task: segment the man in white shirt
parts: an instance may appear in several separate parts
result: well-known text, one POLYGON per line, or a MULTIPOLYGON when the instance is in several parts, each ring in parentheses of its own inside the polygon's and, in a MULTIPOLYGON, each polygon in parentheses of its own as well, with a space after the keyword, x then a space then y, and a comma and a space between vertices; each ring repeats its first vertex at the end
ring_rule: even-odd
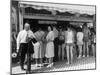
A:
POLYGON ((83 33, 81 28, 80 28, 77 33, 77 44, 78 46, 79 54, 78 58, 81 58, 82 54, 82 50, 83 42, 83 33))
POLYGON ((28 23, 25 23, 25 25, 24 25, 24 30, 23 30, 19 32, 18 37, 17 37, 17 53, 19 53, 20 56, 20 65, 22 70, 26 70, 24 69, 24 61, 25 61, 25 56, 26 54, 29 54, 28 52, 30 51, 30 54, 33 51, 31 43, 28 42, 32 39, 36 37, 34 35, 33 32, 30 30, 30 25, 28 23), (28 46, 30 46, 29 48, 28 46), (30 44, 30 45, 29 45, 30 44))

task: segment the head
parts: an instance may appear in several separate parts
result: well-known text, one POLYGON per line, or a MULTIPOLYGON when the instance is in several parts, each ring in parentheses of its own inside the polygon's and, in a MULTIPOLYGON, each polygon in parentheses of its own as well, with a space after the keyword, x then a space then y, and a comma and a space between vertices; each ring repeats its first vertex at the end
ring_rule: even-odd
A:
POLYGON ((69 32, 71 30, 69 26, 68 29, 69 32))
POLYGON ((27 32, 30 28, 30 24, 29 23, 25 23, 24 28, 27 32))
POLYGON ((39 28, 39 32, 40 31, 43 29, 39 28))
POLYGON ((53 26, 53 30, 56 30, 56 28, 57 27, 53 26))
POLYGON ((83 28, 85 29, 89 28, 87 26, 87 23, 84 23, 83 28))
POLYGON ((82 32, 82 28, 78 28, 78 32, 82 32))
POLYGON ((53 30, 51 26, 48 26, 48 31, 52 31, 53 30))
POLYGON ((60 28, 59 31, 62 32, 62 28, 60 28))

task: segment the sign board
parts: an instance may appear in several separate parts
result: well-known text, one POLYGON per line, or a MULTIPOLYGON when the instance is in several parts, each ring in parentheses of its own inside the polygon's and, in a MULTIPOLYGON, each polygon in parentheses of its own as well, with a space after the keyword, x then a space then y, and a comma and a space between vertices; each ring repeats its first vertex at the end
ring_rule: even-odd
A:
POLYGON ((39 19, 38 24, 57 24, 57 21, 48 21, 40 20, 39 19))

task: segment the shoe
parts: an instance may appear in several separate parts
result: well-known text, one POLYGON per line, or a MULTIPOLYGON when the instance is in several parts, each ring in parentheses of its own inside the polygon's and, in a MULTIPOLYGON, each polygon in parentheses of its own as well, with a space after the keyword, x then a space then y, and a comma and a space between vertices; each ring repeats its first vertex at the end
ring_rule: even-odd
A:
POLYGON ((53 63, 51 63, 51 68, 53 65, 53 63))
POLYGON ((27 70, 23 67, 21 67, 22 70, 27 70))
POLYGON ((68 61, 66 64, 70 64, 68 61))
POLYGON ((81 56, 81 55, 79 55, 78 57, 80 60, 81 56))
POLYGON ((40 64, 35 64, 35 67, 38 67, 39 65, 40 64))
POLYGON ((53 66, 53 63, 52 63, 48 65, 47 68, 49 68, 53 66))
POLYGON ((86 56, 89 57, 89 55, 86 56))
POLYGON ((44 65, 46 64, 50 64, 48 63, 44 63, 44 65))
POLYGON ((85 57, 85 55, 82 56, 85 57))
POLYGON ((38 64, 39 67, 42 67, 44 65, 42 64, 38 64))

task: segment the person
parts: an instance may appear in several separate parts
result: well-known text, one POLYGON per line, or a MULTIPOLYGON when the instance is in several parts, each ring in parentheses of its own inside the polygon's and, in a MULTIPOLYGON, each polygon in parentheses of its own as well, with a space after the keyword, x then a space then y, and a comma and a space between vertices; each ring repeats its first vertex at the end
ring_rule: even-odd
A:
POLYGON ((54 62, 58 61, 58 32, 57 27, 53 26, 54 38, 54 56, 55 54, 54 58, 54 62))
MULTIPOLYGON (((29 43, 30 39, 36 38, 35 37, 33 33, 30 29, 30 24, 29 23, 25 23, 24 28, 24 30, 21 30, 18 35, 17 38, 17 52, 20 56, 20 65, 22 70, 25 70, 24 66, 25 56, 27 55, 28 56, 29 55, 30 56, 30 53, 34 53, 32 48, 33 48, 32 44, 31 43, 30 41, 29 43), (31 47, 28 47, 29 46, 31 47)), ((28 58, 30 59, 30 57, 28 58)))
POLYGON ((78 49, 79 53, 78 58, 81 58, 82 56, 82 52, 83 40, 83 33, 81 28, 79 28, 76 36, 77 36, 77 41, 78 49))
POLYGON ((60 27, 60 30, 58 35, 59 41, 59 43, 58 48, 59 46, 58 51, 58 59, 61 60, 59 59, 64 60, 64 50, 65 46, 64 42, 65 38, 64 37, 64 33, 60 27))
POLYGON ((95 49, 96 37, 95 32, 92 31, 91 34, 92 32, 91 37, 91 44, 92 50, 92 54, 95 58, 95 50, 97 49, 95 49))
POLYGON ((16 50, 16 33, 15 29, 12 29, 12 36, 11 34, 12 38, 11 36, 12 48, 12 52, 15 52, 16 50))
POLYGON ((66 52, 67 56, 67 61, 69 61, 65 64, 71 64, 73 59, 73 52, 74 40, 74 34, 70 27, 69 26, 67 31, 65 31, 65 38, 66 50, 67 54, 66 52), (70 61, 70 57, 71 55, 71 59, 70 61))
POLYGON ((37 43, 34 45, 34 51, 35 51, 34 56, 36 60, 36 66, 38 66, 40 67, 43 66, 43 57, 44 57, 44 50, 43 50, 43 38, 45 33, 41 30, 41 28, 39 28, 39 30, 37 32, 34 33, 35 37, 36 37, 37 43), (38 60, 40 61, 38 62, 38 60), (39 64, 40 63, 40 64, 39 64))
POLYGON ((53 44, 54 38, 54 33, 52 28, 50 27, 52 26, 48 26, 48 33, 46 37, 47 42, 46 49, 46 54, 45 55, 48 60, 49 63, 47 67, 52 67, 53 66, 53 62, 54 52, 54 42, 53 44))
POLYGON ((84 44, 83 47, 84 45, 83 50, 83 57, 87 56, 88 58, 89 56, 89 47, 88 49, 89 43, 89 38, 90 32, 87 26, 84 24, 84 28, 83 31, 84 35, 83 42, 84 40, 84 44), (86 53, 87 53, 87 54, 86 55, 86 53))

